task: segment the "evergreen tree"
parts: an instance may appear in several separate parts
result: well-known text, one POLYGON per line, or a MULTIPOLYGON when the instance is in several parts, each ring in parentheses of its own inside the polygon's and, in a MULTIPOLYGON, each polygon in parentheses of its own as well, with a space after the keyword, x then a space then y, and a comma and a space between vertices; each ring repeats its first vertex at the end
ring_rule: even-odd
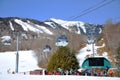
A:
POLYGON ((51 72, 56 71, 57 72, 59 68, 63 70, 63 71, 70 70, 75 70, 79 68, 79 64, 75 55, 75 52, 71 50, 69 49, 71 48, 65 47, 61 47, 63 46, 59 47, 57 51, 52 55, 48 63, 47 67, 47 71, 51 72))

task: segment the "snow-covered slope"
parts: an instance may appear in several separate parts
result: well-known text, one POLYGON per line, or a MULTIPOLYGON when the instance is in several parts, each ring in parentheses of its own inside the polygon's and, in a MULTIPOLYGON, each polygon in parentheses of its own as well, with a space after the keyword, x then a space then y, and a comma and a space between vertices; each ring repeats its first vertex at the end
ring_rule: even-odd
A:
MULTIPOLYGON (((33 51, 19 51, 19 64, 18 71, 21 72, 25 72, 37 69, 41 69, 37 66, 37 61, 35 57, 35 55, 33 51)), ((15 73, 16 63, 16 52, 0 52, 0 74, 7 74, 8 70, 11 74, 14 70, 15 73)))
MULTIPOLYGON (((51 34, 52 36, 53 33, 45 27, 44 26, 36 25, 38 24, 33 24, 33 23, 29 21, 28 22, 24 22, 21 20, 17 19, 13 20, 20 25, 22 26, 22 28, 26 31, 32 31, 38 33, 44 33, 51 34), (31 25, 32 24, 34 25, 31 25)), ((11 28, 12 28, 12 27, 11 26, 11 28)))
MULTIPOLYGON (((37 60, 35 56, 35 53, 34 52, 30 50, 31 51, 19 51, 19 72, 24 72, 33 70, 37 69, 41 69, 37 66, 37 63, 38 65, 37 60)), ((15 71, 16 52, 0 52, 0 64, 1 64, 0 68, 0 72, 1 74, 6 73, 8 72, 6 71, 10 69, 11 72, 15 71)), ((88 45, 79 51, 78 55, 76 55, 78 60, 80 64, 80 67, 82 63, 85 59, 87 55, 92 55, 93 52, 92 45, 88 45), (86 51, 89 49, 91 51, 86 51)), ((104 47, 104 45, 102 46, 95 46, 95 52, 94 50, 96 57, 97 55, 96 50, 98 49, 96 48, 104 47)), ((107 55, 104 55, 102 56, 107 58, 107 55)))
MULTIPOLYGON (((73 41, 77 42, 77 39, 72 35, 76 35, 75 36, 79 34, 80 34, 80 36, 78 38, 80 41, 81 39, 80 43, 82 41, 86 41, 85 40, 84 36, 81 37, 81 34, 88 36, 88 38, 90 38, 94 36, 95 38, 99 36, 101 34, 103 26, 102 25, 94 24, 85 23, 80 21, 71 21, 63 20, 52 18, 49 19, 43 22, 36 20, 25 18, 11 17, 9 17, 5 18, 0 18, 0 35, 1 37, 5 36, 10 36, 11 38, 11 46, 14 47, 13 45, 15 45, 15 41, 12 41, 16 39, 16 32, 17 32, 21 33, 18 35, 20 36, 19 39, 20 41, 25 40, 31 42, 28 40, 34 39, 33 43, 35 41, 36 43, 35 39, 40 39, 39 41, 43 43, 43 44, 47 44, 48 43, 44 43, 49 37, 49 41, 50 40, 54 41, 54 45, 53 43, 53 41, 51 46, 55 45, 55 40, 57 37, 58 36, 63 35, 63 34, 67 36, 68 38, 68 43, 66 45, 68 44, 69 45, 69 41, 73 41)), ((34 49, 30 47, 25 47, 27 48, 20 48, 23 49, 34 49)), ((74 42, 70 44, 71 45, 73 45, 79 44, 79 42, 78 43, 74 43, 74 42)), ((6 51, 6 49, 1 49, 1 51, 6 51)), ((61 46, 62 43, 56 45, 60 46, 59 45, 61 46)), ((12 50, 16 49, 14 48, 10 49, 12 50)), ((41 47, 43 46, 38 45, 41 47)), ((74 47, 76 46, 72 46, 74 47)), ((0 41, 1 42, 3 41, 0 41)), ((1 38, 0 39, 1 40, 1 38)))
POLYGON ((68 21, 59 19, 51 18, 47 20, 46 19, 45 23, 55 28, 55 27, 60 26, 70 31, 72 31, 74 28, 75 32, 75 33, 80 34, 86 34, 87 35, 91 32, 92 34, 92 32, 95 33, 100 34, 102 30, 103 26, 98 24, 91 24, 79 21, 68 21), (90 29, 90 32, 89 31, 90 29))
MULTIPOLYGON (((67 21, 53 18, 51 18, 46 21, 53 22, 54 22, 62 26, 66 29, 71 31, 70 27, 71 28, 73 26, 77 26, 78 30, 77 34, 78 33, 80 33, 79 28, 80 26, 84 32, 85 34, 86 32, 86 30, 84 25, 85 23, 84 22, 76 21, 67 21)), ((47 24, 51 26, 53 26, 53 25, 47 22, 44 22, 47 24)))
POLYGON ((9 31, 17 31, 22 32, 20 31, 25 32, 29 32, 29 31, 37 33, 35 34, 42 33, 44 34, 45 33, 49 35, 53 35, 52 31, 51 31, 45 27, 49 25, 44 24, 44 22, 39 22, 41 21, 34 20, 23 18, 17 18, 9 17, 11 18, 7 17, 9 18, 0 18, 0 24, 1 30, 7 29, 9 31))
POLYGON ((52 75, 46 76, 42 76, 38 75, 40 76, 36 75, 20 75, 16 74, 18 75, 0 75, 0 79, 3 80, 120 80, 120 78, 118 77, 100 77, 86 76, 69 76, 71 75, 67 76, 63 76, 57 75, 59 76, 55 75, 57 76, 52 75))
MULTIPOLYGON (((26 31, 30 31, 28 30, 38 33, 44 33, 51 34, 52 36, 53 33, 45 27, 40 25, 34 24, 29 21, 28 22, 24 22, 21 20, 17 19, 13 20, 17 23, 22 26, 22 28, 26 31), (34 25, 31 25, 32 24, 34 25)), ((11 29, 13 28, 12 26, 11 29)))
MULTIPOLYGON (((29 75, 29 73, 25 75, 21 74, 20 72, 25 72, 33 70, 40 69, 37 65, 36 60, 33 53, 35 52, 32 51, 20 51, 19 54, 20 56, 19 57, 20 61, 19 59, 19 73, 17 74, 10 74, 6 73, 8 72, 8 69, 10 73, 14 71, 15 71, 16 55, 15 53, 17 52, 1 52, 0 55, 0 80, 120 80, 120 78, 118 77, 106 77, 90 76, 82 76, 68 75, 70 76, 66 75, 67 76, 59 75, 60 76, 56 75, 29 75)), ((78 58, 82 58, 81 59, 83 58, 79 57, 81 54, 81 56, 85 55, 83 56, 87 55, 83 53, 87 51, 85 50, 80 50, 83 51, 79 53, 78 58)), ((83 48, 86 49, 88 48, 83 48)))
POLYGON ((43 22, 41 22, 37 20, 29 19, 25 18, 9 17, 7 18, 0 18, 0 22, 1 30, 4 26, 4 28, 14 31, 24 31, 26 32, 31 31, 37 33, 43 33, 43 34, 45 33, 49 35, 53 35, 54 34, 53 30, 56 28, 58 29, 62 28, 67 30, 69 31, 73 31, 78 34, 85 34, 87 35, 91 33, 89 32, 95 33, 97 35, 101 33, 103 26, 98 24, 92 24, 86 23, 79 21, 69 21, 63 20, 52 18, 49 19, 43 22))
MULTIPOLYGON (((76 56, 80 64, 80 66, 81 66, 83 62, 86 58, 87 56, 92 57, 93 55, 93 44, 87 44, 87 46, 83 48, 78 52, 80 53, 76 55, 78 56, 76 56)), ((100 54, 97 54, 97 49, 104 47, 105 45, 104 44, 101 46, 95 46, 94 44, 94 56, 97 57, 99 57, 97 56, 101 57, 104 57, 108 59, 108 57, 107 52, 104 52, 102 56, 100 56, 98 55, 100 54)))

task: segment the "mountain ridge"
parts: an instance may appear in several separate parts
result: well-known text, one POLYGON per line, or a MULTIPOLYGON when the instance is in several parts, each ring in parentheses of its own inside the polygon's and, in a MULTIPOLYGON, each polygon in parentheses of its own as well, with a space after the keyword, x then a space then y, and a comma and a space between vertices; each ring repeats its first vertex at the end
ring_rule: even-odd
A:
POLYGON ((92 26, 98 27, 99 29, 104 27, 103 26, 103 25, 96 24, 92 24, 86 23, 79 21, 68 21, 52 18, 50 18, 46 20, 43 22, 33 19, 26 18, 12 17, 8 17, 6 18, 0 18, 0 24, 1 22, 0 26, 3 22, 6 26, 10 26, 10 20, 12 25, 12 22, 14 24, 18 24, 16 25, 21 26, 20 21, 23 22, 28 23, 26 24, 31 24, 32 22, 33 25, 32 26, 36 25, 34 24, 38 25, 48 27, 52 27, 53 28, 57 27, 58 29, 63 28, 68 30, 71 31, 71 27, 76 27, 76 31, 79 35, 81 30, 85 33, 84 34, 87 32, 86 29, 92 26))
MULTIPOLYGON (((24 45, 21 49, 31 49, 30 47, 38 48, 39 47, 35 47, 37 43, 42 43, 38 45, 42 48, 46 45, 48 44, 55 48, 56 40, 57 37, 61 35, 64 35, 68 37, 69 44, 67 44, 73 48, 73 49, 78 50, 79 50, 82 45, 87 42, 87 38, 93 38, 93 35, 95 39, 96 38, 100 35, 101 35, 101 32, 104 26, 102 25, 96 24, 92 24, 86 23, 79 21, 68 21, 52 18, 45 20, 44 22, 32 19, 26 18, 13 17, 9 17, 5 18, 0 18, 0 34, 1 40, 3 36, 10 36, 12 41, 16 39, 16 33, 18 33, 19 32, 21 37, 22 37, 20 41, 23 41, 20 43, 23 43, 24 45), (32 42, 31 45, 31 46, 27 44, 28 45, 27 47, 29 48, 24 47, 25 46, 26 46, 24 41, 22 40, 26 40, 26 42, 32 42), (35 42, 32 41, 33 38, 35 42), (33 44, 34 42, 34 46, 33 44)), ((14 44, 15 46, 15 41, 14 44)), ((4 39, 3 41, 5 41, 4 39)))

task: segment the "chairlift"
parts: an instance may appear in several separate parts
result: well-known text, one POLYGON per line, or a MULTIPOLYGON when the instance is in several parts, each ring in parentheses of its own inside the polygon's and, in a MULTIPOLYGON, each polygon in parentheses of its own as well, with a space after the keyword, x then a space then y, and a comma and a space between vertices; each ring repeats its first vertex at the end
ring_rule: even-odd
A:
POLYGON ((46 45, 43 49, 43 52, 50 52, 51 50, 51 49, 50 45, 46 45))
POLYGON ((9 36, 5 36, 1 37, 2 39, 2 41, 0 41, 4 44, 2 45, 7 45, 5 46, 10 45, 11 45, 11 37, 9 36))
POLYGON ((11 45, 11 40, 5 40, 3 43, 3 45, 7 45, 5 46, 10 45, 11 45))
POLYGON ((67 46, 68 45, 68 41, 67 36, 62 34, 62 35, 57 36, 56 41, 55 45, 56 43, 56 46, 67 46))

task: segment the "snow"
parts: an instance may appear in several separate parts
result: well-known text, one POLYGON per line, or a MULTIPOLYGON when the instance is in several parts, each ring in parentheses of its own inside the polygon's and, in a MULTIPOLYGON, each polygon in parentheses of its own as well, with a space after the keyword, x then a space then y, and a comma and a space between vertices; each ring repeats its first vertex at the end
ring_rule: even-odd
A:
POLYGON ((35 25, 46 33, 51 35, 54 34, 45 27, 43 26, 35 25))
MULTIPOLYGON (((87 44, 87 46, 83 48, 79 51, 78 55, 76 55, 77 58, 80 64, 80 66, 81 66, 83 62, 86 58, 87 55, 91 56, 92 54, 93 56, 93 44, 87 44)), ((94 53, 95 57, 98 57, 97 50, 99 48, 101 48, 105 46, 105 44, 104 44, 101 46, 95 46, 95 43, 94 46, 94 53)), ((99 56, 99 57, 103 57, 108 58, 107 56, 107 52, 105 52, 104 51, 103 56, 99 56)))
POLYGON ((45 27, 44 26, 40 26, 36 24, 34 26, 30 24, 30 21, 24 22, 18 19, 15 19, 15 22, 21 25, 25 31, 29 31, 29 30, 34 32, 41 33, 45 32, 46 33, 52 35, 53 33, 45 27), (28 23, 27 24, 27 22, 28 22, 28 23))
POLYGON ((0 41, 4 44, 2 45, 11 45, 11 36, 3 36, 1 37, 2 41, 0 41))
POLYGON ((50 49, 47 48, 43 50, 43 52, 47 52, 45 53, 50 52, 50 49))
POLYGON ((79 60, 80 66, 81 66, 83 62, 84 61, 86 56, 89 55, 91 55, 93 51, 92 52, 92 47, 91 46, 93 45, 87 45, 87 47, 85 47, 80 50, 78 55, 77 56, 78 62, 79 60), (90 51, 87 51, 88 48, 90 51))
POLYGON ((22 26, 25 31, 32 30, 30 31, 39 32, 41 31, 37 29, 29 24, 18 19, 15 19, 14 21, 22 26))
POLYGON ((99 33, 102 33, 102 29, 100 29, 99 33))
POLYGON ((11 40, 11 37, 9 36, 2 36, 2 38, 1 36, 2 40, 11 40))
POLYGON ((22 38, 27 39, 28 39, 28 36, 24 33, 21 34, 22 38))
POLYGON ((11 29, 14 31, 14 29, 11 22, 9 21, 11 29))
POLYGON ((68 44, 68 42, 64 41, 59 41, 61 42, 56 42, 55 45, 58 46, 67 46, 68 44))
POLYGON ((45 24, 47 24, 51 26, 53 28, 55 28, 55 24, 52 22, 45 22, 45 24))
MULTIPOLYGON (((35 56, 34 51, 30 50, 31 51, 19 51, 19 72, 25 72, 37 69, 41 69, 37 66, 37 61, 35 56)), ((0 73, 3 74, 7 73, 7 69, 8 71, 10 68, 10 72, 16 71, 15 70, 16 61, 15 63, 16 59, 16 51, 14 52, 0 52, 0 62, 1 66, 0 69, 0 73)), ((80 66, 82 65, 83 61, 84 61, 86 56, 88 55, 92 55, 93 53, 92 44, 88 44, 88 45, 80 50, 78 55, 76 55, 78 60, 80 64, 80 66), (91 51, 86 51, 89 50, 91 51)), ((68 44, 69 43, 63 42, 59 42, 58 44, 56 43, 57 46, 62 46, 60 45, 64 46, 68 44)), ((102 46, 95 46, 94 44, 95 48, 94 46, 95 51, 94 51, 96 55, 96 51, 98 47, 99 48, 104 47, 104 43, 102 46)), ((104 51, 103 56, 107 58, 107 53, 105 52, 104 51)))
MULTIPOLYGON (((72 26, 77 25, 78 29, 78 32, 76 32, 80 34, 79 26, 80 27, 81 27, 86 34, 86 30, 83 22, 77 21, 67 21, 53 18, 51 18, 49 19, 59 24, 65 28, 69 30, 71 29, 68 27, 72 26)), ((47 22, 45 22, 49 25, 52 25, 53 27, 53 25, 47 22)))
MULTIPOLYGON (((25 72, 34 70, 38 69, 42 69, 37 66, 37 62, 33 51, 31 50, 29 51, 19 51, 19 67, 18 69, 19 73, 17 74, 7 74, 8 69, 10 73, 11 72, 15 71, 16 51, 14 52, 0 52, 0 80, 120 80, 120 78, 118 77, 101 77, 95 76, 97 77, 93 76, 84 76, 68 75, 38 75, 20 74, 20 72, 25 72)), ((86 50, 88 46, 89 47, 90 50, 91 48, 90 46, 92 45, 87 45, 87 47, 84 48, 80 50, 80 52, 77 56, 77 58, 82 60, 82 58, 83 60, 85 56, 89 54, 93 54, 92 53, 91 51, 87 52, 86 50)), ((106 55, 107 55, 107 53, 103 53, 106 55)), ((99 47, 101 47, 100 45, 99 47)))
POLYGON ((106 52, 104 52, 102 56, 106 57, 107 59, 108 57, 108 53, 106 52))
MULTIPOLYGON (((19 64, 18 71, 21 72, 25 72, 37 69, 41 69, 37 66, 37 62, 35 57, 33 56, 35 56, 33 51, 19 51, 19 64)), ((9 71, 12 72, 14 71, 15 73, 16 61, 16 52, 0 52, 0 65, 1 63, 0 68, 0 73, 3 74, 7 74, 8 69, 9 71)))
MULTIPOLYGON (((81 22, 77 24, 78 29, 80 26, 83 30, 85 34, 86 32, 86 30, 83 22, 81 22)), ((78 33, 79 35, 80 33, 80 29, 77 30, 79 30, 78 33)))
POLYGON ((76 76, 70 75, 72 76, 68 75, 70 76, 66 75, 67 76, 54 75, 44 75, 46 76, 42 75, 22 75, 16 74, 14 75, 0 75, 0 79, 3 80, 120 80, 120 78, 118 77, 100 77, 86 76, 76 76))

